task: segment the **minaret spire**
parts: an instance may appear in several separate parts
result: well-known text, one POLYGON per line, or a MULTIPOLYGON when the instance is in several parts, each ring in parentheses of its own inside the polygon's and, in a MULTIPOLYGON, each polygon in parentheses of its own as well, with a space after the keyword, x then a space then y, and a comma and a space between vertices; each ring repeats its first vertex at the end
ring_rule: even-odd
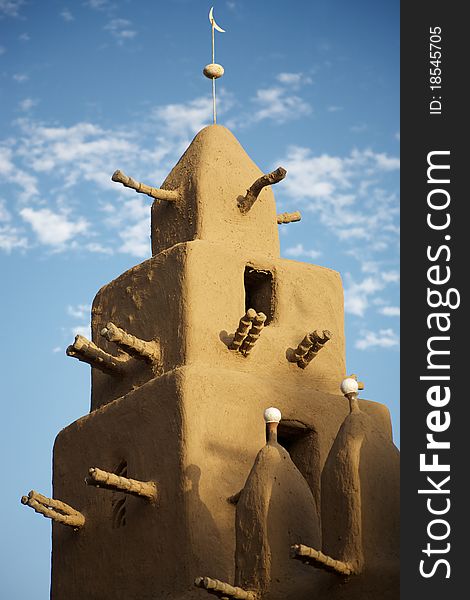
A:
POLYGON ((212 52, 212 62, 204 67, 203 73, 206 77, 212 80, 212 89, 213 111, 213 123, 216 124, 216 87, 215 80, 224 74, 224 68, 215 62, 215 29, 221 33, 225 32, 216 22, 213 16, 213 7, 210 8, 209 15, 209 20, 211 24, 212 52))

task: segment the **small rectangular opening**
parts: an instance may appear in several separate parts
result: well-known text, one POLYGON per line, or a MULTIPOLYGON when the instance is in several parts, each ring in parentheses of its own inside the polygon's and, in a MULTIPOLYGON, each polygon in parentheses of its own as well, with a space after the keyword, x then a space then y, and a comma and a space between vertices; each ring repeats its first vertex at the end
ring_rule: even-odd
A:
POLYGON ((318 507, 320 506, 320 472, 321 474, 319 449, 317 435, 315 430, 298 421, 288 420, 281 420, 278 427, 278 443, 288 451, 292 460, 309 485, 318 507))
POLYGON ((274 295, 273 274, 269 271, 256 269, 250 266, 246 266, 244 274, 245 302, 245 310, 252 308, 257 312, 261 312, 265 314, 267 318, 265 322, 265 326, 269 325, 273 318, 274 314, 274 295))

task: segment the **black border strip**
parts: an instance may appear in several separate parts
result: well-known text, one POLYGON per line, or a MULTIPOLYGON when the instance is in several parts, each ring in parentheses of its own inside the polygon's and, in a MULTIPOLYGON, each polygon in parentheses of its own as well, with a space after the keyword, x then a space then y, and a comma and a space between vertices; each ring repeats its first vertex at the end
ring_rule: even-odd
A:
MULTIPOLYGON (((466 313, 470 256, 467 241, 470 235, 466 209, 470 202, 466 179, 470 174, 466 136, 470 134, 465 86, 469 71, 466 60, 469 31, 463 15, 464 4, 430 1, 401 3, 401 266, 402 276, 401 309, 401 453, 402 475, 401 598, 435 600, 465 597, 467 566, 467 556, 463 545, 470 531, 467 484, 470 433, 467 429, 470 399, 470 390, 466 389, 467 358, 470 314, 466 313), (427 287, 441 292, 443 296, 452 288, 458 291, 450 294, 451 305, 461 301, 458 308, 430 307, 427 296, 427 287), (430 28, 441 28, 441 60, 437 67, 430 62, 430 28), (434 439, 450 443, 450 449, 428 450, 426 435, 450 418, 450 426, 442 432, 434 434, 434 439), (432 407, 427 397, 428 388, 440 385, 432 398, 442 397, 448 385, 451 396, 446 405, 432 407), (451 468, 449 472, 420 470, 420 454, 424 454, 427 465, 434 460, 451 468), (431 313, 447 314, 451 328, 446 332, 439 331, 436 318, 427 319, 431 313), (429 69, 441 68, 441 89, 432 90, 429 69), (427 178, 428 160, 450 165, 450 170, 431 170, 430 183, 427 178), (449 206, 441 211, 428 207, 428 195, 433 189, 429 202, 445 204, 449 194, 449 206), (442 108, 431 114, 429 105, 434 96, 442 102, 442 108), (449 226, 441 230, 434 229, 426 223, 430 212, 432 223, 440 225, 450 219, 449 226), (450 350, 449 354, 427 356, 429 342, 432 349, 450 350), (443 279, 451 272, 448 283, 430 284, 429 277, 443 279), (450 380, 420 380, 420 376, 447 376, 450 380), (428 358, 436 365, 449 365, 449 369, 428 367, 428 358), (433 515, 430 511, 447 509, 447 513, 433 515), (450 340, 440 339, 429 340, 434 336, 448 336, 450 340), (438 494, 436 486, 450 492, 438 494), (443 539, 433 541, 428 532, 443 539), (435 491, 418 494, 419 489, 435 491), (448 154, 428 154, 447 150, 448 154), (447 178, 449 183, 437 182, 447 178), (433 410, 440 412, 429 417, 433 410)), ((438 304, 438 295, 434 294, 430 301, 438 304)), ((438 321, 444 329, 447 316, 438 321)))

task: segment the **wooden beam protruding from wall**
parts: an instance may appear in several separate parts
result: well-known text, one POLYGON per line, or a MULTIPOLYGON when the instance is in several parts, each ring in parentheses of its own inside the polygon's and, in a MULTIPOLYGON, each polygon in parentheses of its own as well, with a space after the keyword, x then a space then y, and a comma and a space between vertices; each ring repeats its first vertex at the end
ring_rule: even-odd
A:
POLYGON ((124 351, 132 357, 154 364, 160 362, 161 358, 161 352, 160 345, 156 340, 146 341, 126 332, 125 330, 117 326, 113 322, 108 322, 106 326, 101 331, 101 335, 105 337, 107 340, 116 344, 124 351))
POLYGON ((112 176, 112 181, 121 183, 124 186, 133 189, 138 193, 142 193, 156 199, 174 202, 179 199, 179 192, 176 190, 166 190, 149 186, 137 181, 126 175, 121 170, 116 170, 112 176))
POLYGON ((31 490, 27 496, 22 496, 21 503, 32 508, 38 513, 57 522, 77 529, 81 527, 85 524, 85 516, 81 513, 62 501, 55 499, 49 498, 33 490, 31 490))
POLYGON ((204 589, 210 593, 215 595, 220 598, 224 598, 228 600, 259 600, 259 594, 253 591, 247 591, 239 587, 233 586, 219 580, 206 577, 197 577, 194 582, 195 586, 204 589))
POLYGON ((81 335, 77 335, 73 343, 65 349, 67 355, 89 364, 93 367, 107 374, 117 376, 123 375, 125 365, 128 359, 116 357, 104 351, 91 341, 81 335))
POLYGON ((330 557, 317 550, 301 544, 297 544, 290 547, 290 557, 293 558, 315 567, 346 577, 355 573, 353 565, 347 562, 337 560, 330 557))
POLYGON ((156 483, 152 481, 145 482, 117 475, 95 467, 89 469, 89 476, 85 480, 87 484, 97 487, 114 491, 118 491, 144 498, 152 503, 156 503, 158 496, 156 483))
POLYGON ((279 182, 285 178, 287 171, 282 167, 278 167, 276 170, 262 176, 257 179, 250 187, 244 196, 239 196, 237 204, 242 214, 247 214, 256 201, 262 189, 268 185, 272 185, 279 182))

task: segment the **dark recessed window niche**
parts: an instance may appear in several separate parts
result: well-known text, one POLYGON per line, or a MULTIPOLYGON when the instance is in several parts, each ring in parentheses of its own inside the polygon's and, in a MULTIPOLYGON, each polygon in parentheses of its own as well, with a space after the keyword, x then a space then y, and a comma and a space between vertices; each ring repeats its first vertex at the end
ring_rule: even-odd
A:
POLYGON ((293 420, 281 420, 278 427, 278 443, 288 451, 292 460, 306 480, 310 487, 319 506, 319 483, 320 465, 317 435, 315 431, 301 422, 293 420))
POLYGON ((258 312, 264 313, 267 317, 265 326, 270 324, 274 316, 274 280, 272 272, 268 270, 256 269, 251 266, 246 266, 244 274, 245 302, 245 310, 252 308, 258 312))

